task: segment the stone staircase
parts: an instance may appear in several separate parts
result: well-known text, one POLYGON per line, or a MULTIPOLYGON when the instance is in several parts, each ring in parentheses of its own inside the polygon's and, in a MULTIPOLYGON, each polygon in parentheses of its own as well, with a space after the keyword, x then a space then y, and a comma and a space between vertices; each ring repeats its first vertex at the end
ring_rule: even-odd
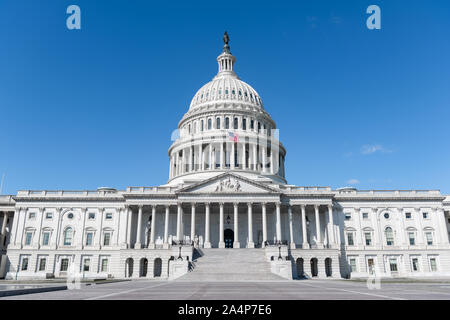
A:
POLYGON ((192 265, 188 273, 180 278, 180 280, 199 281, 231 281, 254 280, 286 280, 281 277, 272 273, 270 269, 270 262, 266 260, 264 249, 221 249, 216 248, 212 249, 195 249, 193 257, 192 265))

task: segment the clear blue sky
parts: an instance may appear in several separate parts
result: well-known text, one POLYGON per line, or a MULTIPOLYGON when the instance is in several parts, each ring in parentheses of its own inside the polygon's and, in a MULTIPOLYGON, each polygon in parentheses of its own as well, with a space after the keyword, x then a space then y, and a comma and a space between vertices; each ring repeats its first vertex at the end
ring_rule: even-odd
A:
POLYGON ((253 86, 260 93, 266 108, 280 128, 280 138, 288 150, 286 167, 288 182, 297 185, 342 187, 351 184, 360 189, 437 189, 450 194, 450 2, 412 0, 329 1, 317 0, 288 2, 276 1, 144 1, 40 0, 1 0, 0 8, 0 174, 5 173, 3 193, 14 194, 21 189, 95 189, 101 185, 123 189, 127 186, 152 186, 166 183, 169 171, 167 151, 171 143, 170 135, 186 111, 195 92, 217 73, 216 56, 221 52, 223 31, 228 30, 232 53, 237 57, 236 70, 241 79, 253 86), (66 7, 71 4, 80 5, 83 29, 70 31, 66 27, 66 7), (366 9, 371 3, 381 6, 382 30, 366 29, 366 9))

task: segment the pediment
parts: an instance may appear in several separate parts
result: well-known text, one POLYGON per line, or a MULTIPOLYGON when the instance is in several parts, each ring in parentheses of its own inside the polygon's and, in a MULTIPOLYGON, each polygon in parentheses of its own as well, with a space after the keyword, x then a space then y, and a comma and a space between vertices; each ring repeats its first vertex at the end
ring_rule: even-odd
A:
POLYGON ((217 176, 184 188, 177 191, 177 193, 207 193, 230 194, 265 193, 280 193, 276 189, 235 174, 229 173, 225 173, 217 176))

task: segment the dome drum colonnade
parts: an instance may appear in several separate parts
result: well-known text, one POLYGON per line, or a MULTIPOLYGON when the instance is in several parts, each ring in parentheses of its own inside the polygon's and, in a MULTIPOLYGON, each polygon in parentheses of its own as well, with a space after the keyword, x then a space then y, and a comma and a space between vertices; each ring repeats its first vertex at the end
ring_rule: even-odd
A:
POLYGON ((180 136, 169 149, 170 166, 169 175, 169 183, 174 184, 179 181, 180 176, 218 170, 240 169, 255 174, 271 175, 274 180, 282 183, 286 182, 285 177, 284 162, 286 150, 278 139, 278 131, 275 123, 264 109, 261 99, 256 91, 249 85, 239 79, 234 71, 235 58, 230 52, 226 42, 222 53, 217 59, 219 67, 218 73, 213 80, 205 85, 195 94, 188 111, 178 125, 180 136))

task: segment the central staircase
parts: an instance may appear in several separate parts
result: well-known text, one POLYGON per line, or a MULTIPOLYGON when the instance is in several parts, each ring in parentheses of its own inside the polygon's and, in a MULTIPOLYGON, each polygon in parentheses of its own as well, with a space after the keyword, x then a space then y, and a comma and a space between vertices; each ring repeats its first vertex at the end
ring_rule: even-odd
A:
POLYGON ((193 260, 190 270, 187 274, 179 278, 180 280, 199 281, 231 281, 254 280, 286 280, 281 277, 272 273, 270 269, 270 262, 266 260, 264 249, 224 249, 215 248, 211 249, 194 249, 193 260))

